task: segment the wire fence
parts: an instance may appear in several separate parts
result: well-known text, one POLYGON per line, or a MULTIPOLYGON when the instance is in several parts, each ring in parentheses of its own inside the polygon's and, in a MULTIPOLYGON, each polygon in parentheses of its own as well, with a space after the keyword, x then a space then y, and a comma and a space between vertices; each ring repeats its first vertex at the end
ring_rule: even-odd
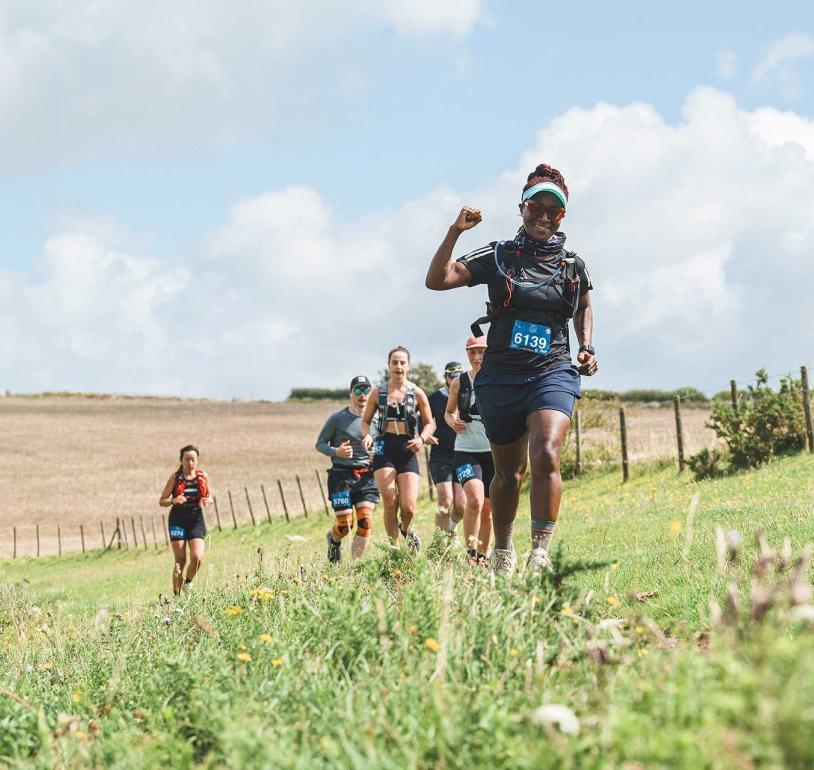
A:
MULTIPOLYGON (((602 418, 576 410, 565 444, 573 465, 574 475, 581 475, 590 469, 603 466, 620 468, 622 483, 629 479, 631 467, 638 462, 672 458, 679 472, 684 471, 688 455, 715 442, 714 432, 704 428, 706 411, 695 408, 689 411, 692 425, 688 436, 684 409, 679 396, 675 396, 672 410, 656 409, 658 419, 636 415, 631 421, 630 408, 620 407, 614 424, 609 423, 610 408, 601 406, 602 418)), ((98 555, 117 550, 159 550, 170 546, 166 513, 145 513, 141 512, 77 524, 49 524, 11 525, 0 536, 0 558, 34 558, 94 553, 98 555)), ((230 488, 213 497, 212 504, 203 508, 207 530, 211 532, 266 525, 272 528, 289 523, 292 519, 331 515, 323 469, 310 472, 234 490, 230 488)), ((814 453, 814 432, 807 369, 801 367, 808 450, 814 453)), ((435 492, 429 472, 429 451, 424 447, 421 494, 434 500, 435 492)), ((731 380, 730 395, 734 407, 738 408, 738 381, 731 380)))

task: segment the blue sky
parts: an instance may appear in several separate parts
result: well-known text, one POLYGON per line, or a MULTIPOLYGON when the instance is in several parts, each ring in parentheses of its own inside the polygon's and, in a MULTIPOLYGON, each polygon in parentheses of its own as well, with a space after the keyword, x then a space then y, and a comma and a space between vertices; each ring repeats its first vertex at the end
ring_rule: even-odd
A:
MULTIPOLYGON (((6 5, 1 42, 11 65, 0 84, 0 129, 7 135, 0 182, 0 300, 7 291, 5 337, 26 337, 27 352, 0 345, 11 390, 76 388, 219 395, 284 396, 288 386, 330 380, 332 385, 379 359, 364 345, 352 356, 326 357, 317 347, 296 360, 288 376, 251 366, 228 377, 203 374, 191 388, 183 378, 167 378, 146 362, 170 349, 182 317, 162 304, 193 304, 200 284, 224 287, 229 299, 217 311, 239 320, 209 350, 235 343, 235 335, 259 335, 264 357, 284 354, 286 336, 322 322, 296 316, 298 308, 249 314, 239 295, 254 283, 251 260, 300 259, 301 242, 276 230, 236 236, 235 208, 290 189, 316 190, 328 241, 348 241, 338 252, 352 261, 354 240, 376 239, 367 267, 343 296, 379 286, 377 260, 404 247, 398 221, 409 221, 411 271, 419 276, 443 232, 439 222, 404 215, 439 195, 445 213, 479 195, 488 200, 512 175, 522 183, 521 162, 535 148, 557 147, 551 127, 574 120, 574 107, 594 116, 600 102, 620 109, 641 102, 667 127, 685 124, 688 100, 702 86, 734 101, 734 111, 759 117, 767 145, 807 145, 812 106, 814 11, 800 3, 736 3, 675 5, 576 3, 553 10, 540 3, 451 2, 443 12, 420 2, 413 9, 361 0, 340 4, 314 4, 307 15, 280 2, 248 2, 237 11, 218 1, 179 7, 169 20, 158 3, 74 11, 48 2, 6 5), (134 303, 150 298, 133 319, 87 314, 68 297, 71 279, 46 289, 56 258, 67 277, 96 260, 130 266, 76 298, 114 290, 124 299, 145 273, 150 275, 150 291, 134 290, 134 303), (145 366, 118 365, 103 355, 134 334, 127 347, 145 358, 145 366), (161 276, 173 273, 188 294, 160 299, 161 276), (70 310, 38 318, 32 292, 70 310), (766 107, 800 120, 800 125, 767 128, 766 107), (29 368, 32 344, 56 360, 29 368), (72 340, 65 348, 53 343, 58 328, 72 340), (280 248, 262 253, 268 238, 280 238, 280 248), (95 344, 90 329, 109 329, 95 344), (88 242, 97 256, 83 261, 88 242)), ((789 326, 766 329, 762 357, 753 350, 734 361, 658 352, 658 372, 643 366, 629 342, 609 336, 606 349, 617 361, 593 382, 599 387, 694 384, 711 386, 764 364, 794 368, 810 353, 810 338, 766 352, 766 342, 791 333, 789 326)), ((386 346, 385 339, 410 337, 419 357, 440 364, 456 335, 443 331, 443 304, 416 294, 423 318, 402 326, 389 320, 382 339, 371 338, 369 348, 386 346)), ((742 287, 725 285, 736 259, 748 270, 753 235, 742 222, 733 231, 722 217, 719 233, 730 249, 720 266, 721 292, 739 297, 738 319, 749 316, 742 287)), ((593 223, 579 214, 581 179, 569 176, 575 208, 571 241, 603 242, 593 223)), ((588 133, 621 161, 619 175, 627 175, 626 159, 642 149, 625 136, 588 133)), ((297 289, 313 296, 318 320, 323 307, 314 278, 303 288, 268 273, 270 294, 297 289)), ((637 179, 631 177, 605 205, 636 210, 637 179)), ((619 255, 585 254, 595 276, 609 276, 619 255)), ((597 325, 615 318, 613 307, 605 308, 597 286, 597 325)), ((482 298, 454 299, 461 320, 482 298)), ((274 221, 275 211, 261 207, 252 215, 274 221)), ((807 191, 812 171, 809 158, 801 166, 807 191)), ((604 191, 590 187, 594 199, 601 207, 604 191)), ((347 270, 341 263, 326 262, 325 270, 347 270)), ((304 227, 313 201, 305 196, 304 227)), ((796 231, 796 248, 809 237, 796 231)), ((417 280, 405 293, 421 291, 417 280)))

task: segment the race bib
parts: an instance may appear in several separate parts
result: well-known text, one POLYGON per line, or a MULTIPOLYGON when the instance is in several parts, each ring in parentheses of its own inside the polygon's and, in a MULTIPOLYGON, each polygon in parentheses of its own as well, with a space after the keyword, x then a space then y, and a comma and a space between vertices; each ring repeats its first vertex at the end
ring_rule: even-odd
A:
POLYGON ((458 483, 462 484, 467 480, 478 477, 471 463, 467 463, 456 468, 455 472, 458 483))
POLYGON ((351 499, 350 492, 347 490, 333 492, 331 495, 331 503, 334 510, 346 510, 351 508, 351 499))
POLYGON ((185 528, 175 525, 169 527, 169 534, 172 539, 185 539, 185 528))
POLYGON ((379 456, 384 455, 384 439, 379 439, 375 441, 374 448, 374 455, 379 456))
POLYGON ((511 335, 510 348, 532 352, 539 355, 546 355, 549 353, 552 333, 550 327, 518 320, 514 323, 511 335))

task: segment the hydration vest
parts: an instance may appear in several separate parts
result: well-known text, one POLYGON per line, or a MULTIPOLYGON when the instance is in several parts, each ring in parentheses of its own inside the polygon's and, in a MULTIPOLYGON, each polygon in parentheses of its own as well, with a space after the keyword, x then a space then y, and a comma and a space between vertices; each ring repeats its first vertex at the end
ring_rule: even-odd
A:
POLYGON ((200 505, 201 500, 209 496, 208 484, 206 476, 202 470, 196 469, 194 479, 186 479, 182 470, 176 472, 174 491, 174 496, 184 495, 187 499, 186 505, 200 505), (194 485, 194 491, 188 488, 194 485))
MULTIPOLYGON (((577 265, 577 253, 563 250, 559 258, 559 265, 555 272, 546 280, 531 286, 520 284, 514 280, 514 271, 513 258, 519 257, 521 253, 517 248, 512 249, 513 241, 495 242, 494 251, 494 259, 498 274, 506 280, 507 295, 503 302, 497 304, 486 302, 487 314, 471 323, 472 334, 479 337, 484 334, 480 324, 491 324, 504 314, 515 315, 515 310, 512 305, 513 295, 548 288, 549 286, 558 287, 560 283, 561 309, 557 314, 549 312, 542 315, 553 319, 564 328, 567 349, 570 353, 569 337, 567 327, 568 320, 574 316, 578 306, 580 294, 580 280, 577 265)), ((526 320, 535 321, 544 319, 530 318, 528 309, 524 313, 526 320)))
POLYGON ((388 394, 388 386, 386 382, 379 386, 378 395, 378 420, 377 427, 379 436, 385 436, 387 420, 404 420, 406 424, 408 437, 414 438, 417 426, 416 405, 416 386, 410 382, 407 386, 402 404, 396 405, 402 416, 395 418, 387 416, 389 405, 387 400, 388 394))
MULTIPOLYGON (((469 423, 473 421, 472 402, 473 384, 468 372, 464 372, 458 377, 459 387, 457 398, 457 406, 460 420, 469 423)), ((479 418, 479 410, 473 413, 479 418)))

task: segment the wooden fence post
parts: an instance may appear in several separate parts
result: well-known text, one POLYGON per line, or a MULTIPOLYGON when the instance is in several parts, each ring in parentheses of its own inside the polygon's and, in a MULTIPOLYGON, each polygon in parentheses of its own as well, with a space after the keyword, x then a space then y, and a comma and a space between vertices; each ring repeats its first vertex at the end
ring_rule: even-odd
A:
POLYGON ((253 526, 256 527, 257 525, 251 502, 249 493, 247 487, 244 486, 244 490, 246 498, 249 511, 253 526))
POLYGON ((216 516, 218 531, 222 531, 221 519, 220 518, 218 505, 216 496, 213 496, 213 500, 216 516))
POLYGON ((232 496, 230 490, 227 490, 230 508, 233 521, 233 529, 237 529, 237 524, 236 517, 234 509, 232 496))
POLYGON ((730 389, 731 403, 734 410, 738 410, 738 397, 737 384, 735 380, 730 380, 730 389))
POLYGON ((267 518, 270 525, 272 523, 272 519, 265 489, 263 484, 261 484, 261 490, 264 504, 267 515, 267 518))
POLYGON ((680 395, 676 394, 674 398, 675 422, 676 426, 677 444, 678 457, 679 473, 683 472, 685 465, 684 448, 682 424, 680 395))
POLYGON ((295 477, 298 488, 305 517, 308 518, 308 512, 305 500, 301 483, 299 476, 295 473, 295 477))
POLYGON ((82 553, 85 554, 85 543, 84 530, 84 526, 80 524, 80 533, 81 539, 82 553))
POLYGON ((102 542, 102 548, 105 549, 106 541, 104 526, 103 521, 100 520, 100 526, 102 542))
POLYGON ((147 545, 145 528, 144 525, 143 516, 140 516, 140 529, 141 527, 143 546, 144 550, 147 550, 148 546, 147 545))
POLYGON ((277 482, 279 491, 281 498, 285 516, 286 522, 290 521, 289 513, 282 486, 281 482, 278 478, 277 482))
POLYGON ((16 559, 17 555, 17 529, 15 525, 13 528, 13 559, 16 559))
POLYGON ((135 525, 134 517, 131 516, 131 526, 133 537, 134 549, 138 550, 138 543, 135 525))
POLYGON ((578 476, 582 474, 582 459, 581 436, 581 412, 577 409, 575 412, 575 475, 578 476))
POLYGON ((37 524, 36 527, 36 546, 37 544, 36 557, 39 558, 40 556, 40 539, 39 524, 37 524))
POLYGON ((165 547, 169 547, 170 541, 169 542, 168 525, 168 521, 167 516, 162 514, 162 521, 163 531, 165 542, 165 547))
POLYGON ((103 552, 107 552, 112 547, 114 540, 118 539, 118 549, 121 549, 121 537, 119 529, 119 520, 117 517, 116 522, 116 527, 109 541, 106 546, 103 542, 103 552))
POLYGON ((328 515, 330 514, 326 495, 323 486, 321 476, 319 470, 315 470, 315 473, 322 498, 323 499, 325 514, 328 515))
POLYGON ((629 481, 629 465, 628 456, 627 435, 625 413, 624 407, 621 407, 619 411, 620 421, 620 429, 622 456, 623 483, 629 481))
POLYGON ((126 531, 122 526, 121 519, 117 517, 116 520, 116 533, 118 540, 118 550, 123 550, 121 549, 127 550, 127 542, 126 531))
POLYGON ((155 523, 155 517, 153 514, 150 518, 152 533, 154 544, 154 550, 158 550, 157 538, 156 534, 155 523))
POLYGON ((58 555, 61 559, 62 555, 62 548, 61 533, 61 529, 60 525, 57 525, 58 543, 58 555))
POLYGON ((808 375, 806 366, 801 366, 801 376, 803 396, 803 402, 806 425, 808 446, 810 452, 814 452, 814 427, 812 424, 812 417, 809 387, 808 375))
POLYGON ((433 481, 430 471, 429 448, 425 445, 423 446, 424 451, 425 465, 427 474, 428 484, 428 491, 430 500, 433 501, 435 498, 435 493, 433 481))

